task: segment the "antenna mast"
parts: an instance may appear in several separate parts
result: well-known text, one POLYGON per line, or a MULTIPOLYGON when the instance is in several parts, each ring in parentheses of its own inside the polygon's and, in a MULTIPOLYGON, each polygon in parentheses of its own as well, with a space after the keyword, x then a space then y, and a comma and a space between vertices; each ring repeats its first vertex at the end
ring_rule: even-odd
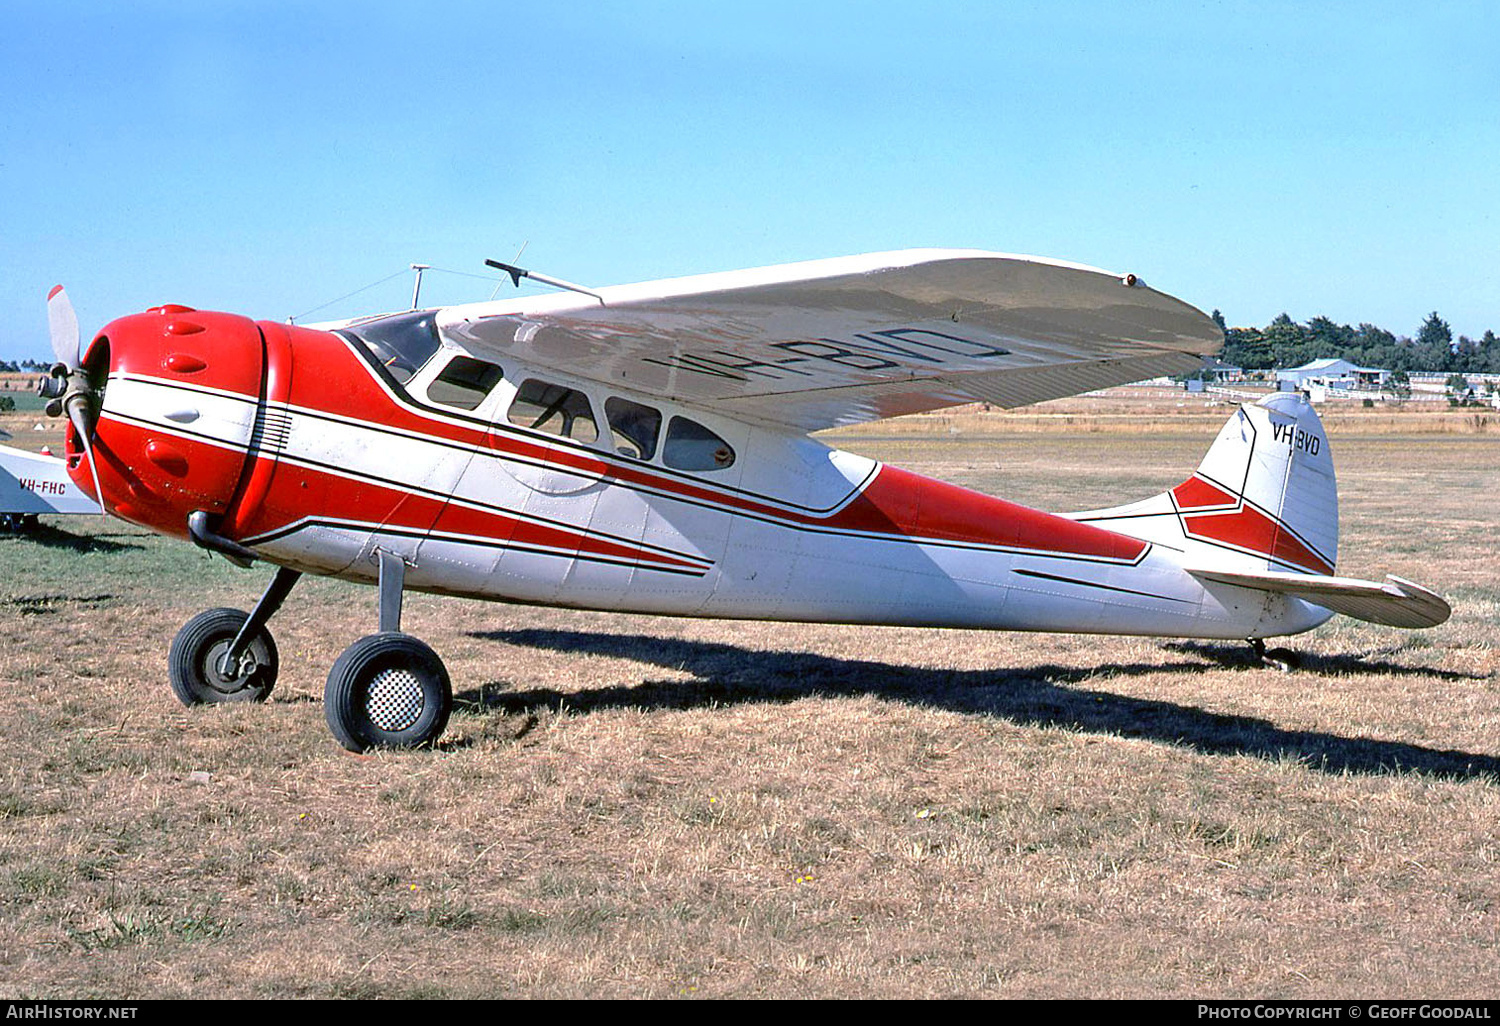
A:
POLYGON ((416 263, 412 263, 410 267, 415 273, 415 281, 411 307, 412 311, 419 309, 419 299, 423 270, 430 269, 430 265, 416 263))

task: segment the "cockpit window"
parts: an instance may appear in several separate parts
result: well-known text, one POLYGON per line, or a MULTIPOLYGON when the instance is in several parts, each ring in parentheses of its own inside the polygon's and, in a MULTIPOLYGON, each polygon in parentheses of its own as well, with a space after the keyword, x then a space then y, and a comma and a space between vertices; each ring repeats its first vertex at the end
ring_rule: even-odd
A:
POLYGON ((662 421, 662 413, 657 409, 619 397, 610 397, 604 402, 607 421, 613 435, 615 448, 618 453, 641 460, 650 460, 655 454, 662 421))
POLYGON ((407 383, 437 350, 440 344, 435 323, 435 313, 418 311, 377 318, 343 328, 342 333, 363 344, 379 363, 401 384, 407 383))
POLYGON ((674 416, 670 422, 663 447, 663 463, 670 468, 693 471, 710 471, 726 469, 734 464, 735 453, 728 443, 703 425, 684 417, 674 416))
POLYGON ((508 415, 512 424, 591 444, 598 440, 598 431, 589 400, 585 394, 574 389, 533 378, 525 381, 518 390, 508 415))
POLYGON ((427 388, 427 398, 434 402, 464 410, 474 410, 504 377, 502 369, 494 364, 457 354, 442 370, 427 388))

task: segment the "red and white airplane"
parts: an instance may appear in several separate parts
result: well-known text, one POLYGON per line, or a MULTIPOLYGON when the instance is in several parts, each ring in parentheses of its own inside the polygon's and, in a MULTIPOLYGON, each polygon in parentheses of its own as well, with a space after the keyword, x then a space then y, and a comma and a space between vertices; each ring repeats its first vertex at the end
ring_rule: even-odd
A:
MULTIPOLYGON (((589 290, 532 273, 563 292, 300 327, 168 304, 111 322, 81 350, 72 308, 59 288, 48 300, 58 366, 42 390, 69 419, 66 467, 73 483, 115 517, 193 542, 245 566, 260 559, 280 567, 253 612, 212 609, 187 622, 170 647, 170 685, 185 704, 264 699, 275 684, 279 658, 266 624, 303 572, 377 584, 379 631, 353 643, 331 667, 324 696, 328 726, 348 749, 423 744, 441 735, 451 708, 450 678, 437 654, 399 628, 404 589, 512 602, 686 616, 1243 639, 1264 653, 1263 638, 1307 631, 1339 612, 1393 626, 1432 627, 1450 614, 1441 597, 1395 576, 1379 583, 1334 576, 1338 506, 1329 444, 1315 411, 1297 394, 1279 394, 1236 411, 1195 473, 1171 491, 1122 507, 1056 516, 829 448, 809 431, 978 401, 1011 407, 1193 368, 1222 341, 1209 317, 1136 279, 1072 263, 975 251, 916 249, 589 290)), ((518 283, 528 271, 495 263, 518 283)))

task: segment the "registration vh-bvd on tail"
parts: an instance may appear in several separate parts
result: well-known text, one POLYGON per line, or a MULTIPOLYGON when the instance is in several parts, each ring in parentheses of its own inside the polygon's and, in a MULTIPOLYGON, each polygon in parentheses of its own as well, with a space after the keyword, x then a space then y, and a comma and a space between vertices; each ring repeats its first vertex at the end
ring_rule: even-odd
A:
POLYGON ((1289 666, 1291 652, 1265 652, 1263 639, 1311 630, 1337 612, 1395 627, 1432 627, 1450 614, 1442 598, 1399 577, 1376 582, 1335 576, 1339 512, 1329 443, 1316 412, 1298 393, 1278 393, 1234 412, 1191 477, 1160 495, 1110 509, 1051 515, 838 450, 809 435, 818 430, 979 401, 1009 408, 1198 367, 1223 341, 1209 317, 1135 278, 1059 261, 959 250, 909 250, 591 289, 491 261, 517 283, 527 275, 557 292, 302 327, 167 304, 111 322, 82 347, 73 310, 60 288, 48 298, 56 366, 42 387, 53 415, 66 416, 68 483, 120 519, 193 542, 244 566, 262 560, 279 568, 252 612, 214 608, 188 621, 170 647, 168 679, 185 704, 265 699, 277 678, 278 654, 267 623, 305 572, 375 584, 377 631, 351 643, 328 672, 325 715, 335 737, 352 750, 429 743, 445 729, 452 701, 448 671, 430 647, 399 629, 405 589, 519 603, 685 616, 1249 640, 1267 659, 1289 666))

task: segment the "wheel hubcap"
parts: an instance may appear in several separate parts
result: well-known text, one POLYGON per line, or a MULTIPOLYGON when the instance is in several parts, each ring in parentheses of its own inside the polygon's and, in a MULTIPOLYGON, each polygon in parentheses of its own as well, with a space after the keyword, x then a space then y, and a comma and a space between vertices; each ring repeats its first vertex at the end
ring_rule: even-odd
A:
POLYGON ((226 664, 225 659, 233 639, 224 639, 213 644, 207 655, 203 676, 206 684, 217 691, 227 694, 232 694, 246 687, 258 666, 257 661, 251 651, 244 652, 237 663, 226 664))
POLYGON ((425 706, 422 684, 418 677, 408 669, 390 668, 381 671, 373 678, 366 697, 365 712, 371 723, 383 731, 396 732, 407 729, 417 722, 425 706))

